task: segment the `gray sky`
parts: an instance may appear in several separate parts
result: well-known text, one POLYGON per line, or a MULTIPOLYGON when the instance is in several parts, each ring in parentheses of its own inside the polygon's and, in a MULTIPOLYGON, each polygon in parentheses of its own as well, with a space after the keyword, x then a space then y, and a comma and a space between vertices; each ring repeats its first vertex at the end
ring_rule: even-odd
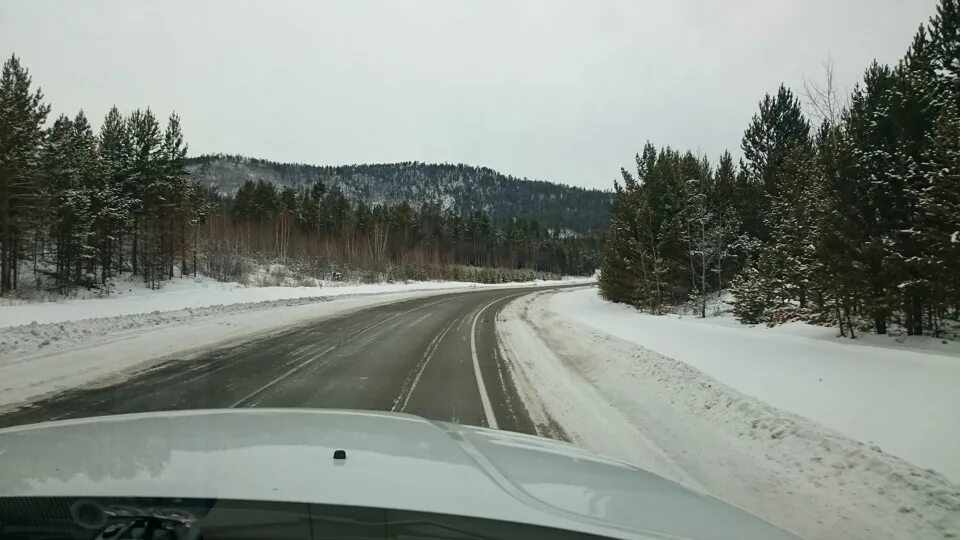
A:
POLYGON ((783 81, 800 91, 803 79, 820 76, 822 60, 832 54, 841 86, 852 87, 870 61, 894 62, 904 53, 917 27, 933 14, 937 0, 816 0, 498 1, 338 2, 261 0, 257 2, 69 2, 5 0, 0 6, 0 55, 18 54, 44 91, 56 114, 85 110, 96 127, 111 104, 125 110, 148 105, 163 118, 175 109, 181 116, 192 154, 226 152, 278 160, 325 164, 404 161, 459 162, 489 166, 508 174, 606 189, 646 140, 702 152, 714 159, 726 147, 738 154, 740 137, 760 98, 783 81))

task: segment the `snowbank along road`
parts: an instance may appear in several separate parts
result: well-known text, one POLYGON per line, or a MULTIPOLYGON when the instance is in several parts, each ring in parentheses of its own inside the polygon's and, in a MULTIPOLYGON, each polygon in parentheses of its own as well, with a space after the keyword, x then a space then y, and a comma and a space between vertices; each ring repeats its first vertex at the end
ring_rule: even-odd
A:
MULTIPOLYGON (((516 393, 515 387, 496 345, 494 317, 511 300, 532 291, 529 287, 437 295, 381 305, 302 324, 279 333, 212 350, 185 358, 175 356, 112 382, 65 390, 25 405, 0 417, 0 426, 95 415, 177 409, 233 407, 312 407, 372 409, 411 413, 432 419, 563 437, 556 425, 534 425, 516 393)), ((269 311, 256 316, 270 317, 269 311)))
MULTIPOLYGON (((578 446, 627 461, 736 504, 810 540, 857 539, 939 539, 960 537, 960 487, 935 470, 924 468, 860 439, 860 431, 832 428, 825 422, 787 408, 794 402, 776 405, 747 393, 754 388, 742 381, 743 364, 770 372, 771 383, 786 386, 805 382, 773 356, 750 357, 769 353, 762 345, 777 338, 766 329, 741 326, 726 329, 740 342, 738 353, 725 360, 728 369, 709 375, 698 366, 718 361, 727 332, 710 332, 711 326, 696 318, 656 317, 600 300, 595 289, 579 288, 525 295, 510 303, 498 316, 497 331, 504 361, 509 365, 520 396, 534 421, 547 417, 562 426, 565 436, 578 446)), ((826 344, 819 339, 805 340, 788 336, 780 353, 815 371, 826 344)), ((834 345, 853 358, 835 358, 832 372, 816 371, 829 379, 863 354, 865 366, 887 349, 844 343, 834 345)), ((901 437, 916 437, 918 432, 909 425, 918 419, 887 416, 892 425, 901 425, 901 437)), ((897 356, 920 372, 931 365, 901 349, 897 356)), ((849 386, 849 392, 864 391, 884 382, 867 378, 849 386)), ((932 393, 928 399, 948 409, 953 396, 932 393)), ((936 443, 950 445, 954 429, 946 424, 936 443)), ((836 400, 837 415, 855 406, 836 400)), ((829 394, 810 392, 807 400, 824 400, 829 394)), ((942 470, 951 470, 949 460, 940 463, 942 470)), ((902 391, 889 399, 904 399, 902 391)))

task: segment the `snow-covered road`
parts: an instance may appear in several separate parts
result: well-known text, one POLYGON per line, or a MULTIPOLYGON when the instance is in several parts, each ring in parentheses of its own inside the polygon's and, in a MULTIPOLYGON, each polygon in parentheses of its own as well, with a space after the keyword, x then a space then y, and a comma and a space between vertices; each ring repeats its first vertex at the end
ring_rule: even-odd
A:
POLYGON ((957 415, 956 395, 946 391, 956 383, 956 358, 826 340, 812 328, 775 331, 685 319, 645 316, 629 308, 603 302, 592 288, 525 296, 501 311, 497 333, 531 415, 550 415, 580 446, 615 457, 707 491, 811 539, 870 538, 942 538, 960 534, 960 488, 944 475, 960 462, 960 455, 949 456, 960 423, 935 425, 957 415), (896 383, 885 377, 899 378, 902 384, 925 384, 926 393, 912 388, 887 395, 887 401, 868 402, 896 383), (937 446, 936 452, 911 453, 915 440, 895 444, 898 430, 902 439, 924 436, 924 444, 937 446), (885 422, 855 422, 871 405, 885 422), (928 414, 922 421, 912 421, 909 414, 928 414), (910 461, 914 458, 933 460, 920 466, 910 461), (898 400, 907 411, 894 414, 898 400), (872 370, 871 358, 881 367, 872 370))

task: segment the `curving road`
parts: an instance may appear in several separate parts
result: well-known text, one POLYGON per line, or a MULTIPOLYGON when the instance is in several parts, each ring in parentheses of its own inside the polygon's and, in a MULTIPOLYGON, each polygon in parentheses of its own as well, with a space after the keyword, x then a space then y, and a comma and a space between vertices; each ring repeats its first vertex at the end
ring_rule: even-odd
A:
POLYGON ((535 427, 518 396, 510 372, 499 353, 494 328, 496 314, 512 299, 541 289, 524 288, 487 290, 439 295, 378 306, 306 324, 272 336, 214 350, 188 360, 172 358, 115 385, 67 391, 0 417, 0 426, 96 415, 176 409, 239 407, 305 407, 371 409, 411 413, 431 419, 531 433, 547 433, 564 437, 555 424, 535 427))

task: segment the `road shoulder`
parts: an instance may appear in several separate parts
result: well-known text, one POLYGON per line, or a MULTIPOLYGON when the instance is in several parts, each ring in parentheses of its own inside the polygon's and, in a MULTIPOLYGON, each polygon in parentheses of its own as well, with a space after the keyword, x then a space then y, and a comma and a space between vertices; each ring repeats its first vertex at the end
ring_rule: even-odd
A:
POLYGON ((577 445, 644 467, 672 479, 697 487, 811 539, 844 538, 933 538, 955 536, 960 528, 960 490, 942 477, 801 418, 734 391, 687 365, 557 315, 549 309, 550 292, 519 298, 504 309, 497 330, 501 345, 521 389, 520 393, 533 417, 540 411, 556 419, 577 445))

